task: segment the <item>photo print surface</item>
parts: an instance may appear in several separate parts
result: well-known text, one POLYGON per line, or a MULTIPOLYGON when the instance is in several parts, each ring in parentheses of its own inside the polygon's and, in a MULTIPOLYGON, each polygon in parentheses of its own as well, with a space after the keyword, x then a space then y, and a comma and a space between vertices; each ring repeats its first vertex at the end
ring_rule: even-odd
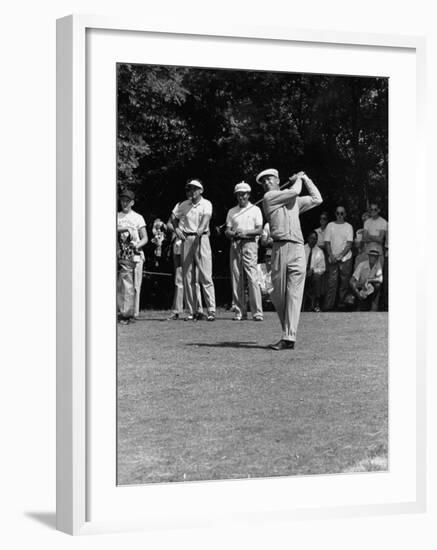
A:
POLYGON ((388 470, 388 188, 388 78, 118 63, 117 68, 117 212, 115 253, 117 262, 117 481, 119 485, 349 473, 388 470))

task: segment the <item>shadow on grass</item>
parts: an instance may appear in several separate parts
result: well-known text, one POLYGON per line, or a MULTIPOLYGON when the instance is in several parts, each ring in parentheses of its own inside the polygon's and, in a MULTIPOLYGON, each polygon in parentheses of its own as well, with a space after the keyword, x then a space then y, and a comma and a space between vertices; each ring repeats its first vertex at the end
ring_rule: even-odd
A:
POLYGON ((233 348, 256 349, 261 349, 265 350, 270 348, 267 345, 263 346, 253 342, 234 342, 224 341, 226 342, 208 343, 197 343, 193 342, 185 344, 188 346, 199 347, 210 347, 229 348, 233 348))

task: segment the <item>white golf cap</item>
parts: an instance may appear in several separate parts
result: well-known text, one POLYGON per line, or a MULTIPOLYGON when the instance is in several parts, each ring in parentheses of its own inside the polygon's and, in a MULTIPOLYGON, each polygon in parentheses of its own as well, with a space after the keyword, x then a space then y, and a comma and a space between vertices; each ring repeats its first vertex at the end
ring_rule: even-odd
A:
POLYGON ((251 188, 250 185, 243 181, 235 185, 234 192, 235 193, 240 193, 238 192, 244 193, 248 192, 249 193, 251 192, 251 188))
POLYGON ((203 186, 200 181, 194 179, 187 182, 186 186, 192 186, 201 189, 202 191, 204 190, 203 186))
POLYGON ((256 176, 256 180, 258 184, 261 184, 261 178, 265 176, 272 176, 279 177, 279 175, 278 170, 274 169, 275 168, 271 168, 262 171, 256 176))

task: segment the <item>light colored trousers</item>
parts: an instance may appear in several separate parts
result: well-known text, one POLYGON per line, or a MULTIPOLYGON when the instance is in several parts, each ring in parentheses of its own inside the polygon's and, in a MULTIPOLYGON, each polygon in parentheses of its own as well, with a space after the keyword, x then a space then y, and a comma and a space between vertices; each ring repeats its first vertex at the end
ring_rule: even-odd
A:
MULTIPOLYGON (((182 267, 180 264, 180 256, 178 256, 179 260, 175 260, 175 272, 174 281, 175 289, 172 312, 178 314, 182 314, 184 309, 184 293, 183 278, 182 267)), ((201 294, 200 285, 196 282, 196 298, 197 312, 201 313, 203 311, 201 294)))
POLYGON ((136 317, 139 313, 140 299, 140 295, 143 272, 143 266, 144 262, 141 260, 135 263, 127 260, 122 260, 119 264, 119 268, 117 286, 117 305, 119 314, 124 318, 136 317))
POLYGON ((232 290, 234 309, 236 313, 243 316, 247 315, 245 292, 244 277, 246 277, 248 284, 250 308, 253 317, 263 317, 261 292, 258 280, 257 268, 258 250, 258 246, 256 242, 246 242, 243 240, 232 241, 230 249, 230 258, 232 290))
POLYGON ((181 252, 182 260, 182 268, 185 298, 188 312, 192 314, 197 311, 196 280, 196 270, 198 277, 198 282, 203 291, 203 295, 208 312, 214 313, 216 308, 214 285, 212 279, 212 254, 208 235, 202 235, 201 237, 188 235, 182 243, 182 248, 181 252))
POLYGON ((306 260, 304 246, 305 245, 293 242, 274 242, 272 249, 272 280, 273 290, 271 294, 271 300, 278 314, 283 331, 282 340, 295 341, 299 320, 305 283, 306 267, 306 260))

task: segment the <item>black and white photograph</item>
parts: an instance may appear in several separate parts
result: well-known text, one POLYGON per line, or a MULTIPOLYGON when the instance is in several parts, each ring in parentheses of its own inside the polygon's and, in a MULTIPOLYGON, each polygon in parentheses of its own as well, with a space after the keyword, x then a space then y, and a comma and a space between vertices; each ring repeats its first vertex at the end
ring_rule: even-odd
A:
POLYGON ((388 216, 388 78, 118 63, 117 68, 117 359, 117 481, 119 485, 388 471, 388 457, 388 216))

